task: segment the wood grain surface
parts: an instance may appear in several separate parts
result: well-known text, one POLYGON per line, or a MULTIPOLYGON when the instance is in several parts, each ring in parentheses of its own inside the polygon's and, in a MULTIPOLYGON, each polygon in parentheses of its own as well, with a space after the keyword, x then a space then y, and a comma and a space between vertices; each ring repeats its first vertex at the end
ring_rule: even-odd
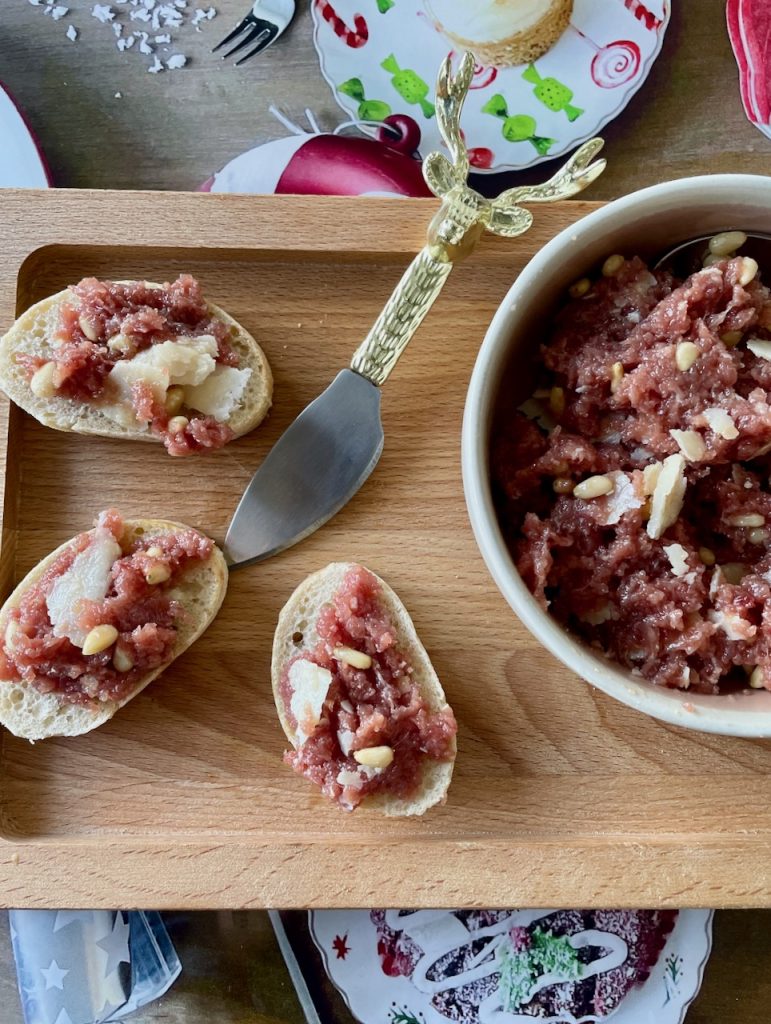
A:
MULTIPOLYGON (((288 134, 267 109, 274 103, 293 119, 305 124, 304 109, 310 108, 326 131, 347 120, 321 75, 313 43, 309 0, 299 0, 295 21, 280 42, 238 69, 209 51, 246 12, 249 0, 217 0, 218 16, 198 33, 190 29, 177 34, 180 49, 192 60, 183 71, 152 75, 145 70, 150 60, 116 52, 110 29, 89 16, 91 0, 72 0, 68 20, 52 22, 24 0, 2 0, 0 60, 1 77, 21 103, 48 156, 58 185, 109 188, 195 189, 232 157, 252 146, 288 134), (74 21, 82 31, 74 45, 65 36, 66 22, 74 21)), ((672 0, 672 18, 660 56, 643 87, 619 117, 601 131, 607 142, 608 171, 593 187, 592 198, 607 199, 661 180, 705 172, 736 171, 768 173, 771 143, 747 122, 740 103, 737 72, 725 28, 725 0, 672 0)), ((507 175, 486 179, 493 188, 516 181, 540 180, 554 165, 545 164, 515 177, 507 175)))
MULTIPOLYGON (((73 905, 183 907, 434 905, 518 906, 605 905, 729 906, 771 903, 771 745, 690 733, 647 719, 572 678, 516 621, 485 570, 469 528, 462 495, 458 446, 465 388, 486 323, 522 264, 558 229, 593 207, 572 202, 539 211, 535 229, 518 241, 489 238, 452 279, 383 391, 386 449, 374 476, 336 519, 302 544, 260 566, 234 573, 223 611, 204 637, 157 682, 107 725, 87 737, 32 745, 5 734, 0 757, 0 899, 7 905, 56 905, 64 898, 73 905), (460 723, 459 759, 448 804, 417 820, 381 819, 363 810, 347 817, 281 764, 284 743, 270 696, 268 655, 279 608, 302 577, 331 560, 368 563, 400 592, 435 663, 460 723)), ((267 425, 212 457, 170 461, 161 447, 51 432, 15 410, 10 417, 3 534, 5 589, 60 541, 88 526, 96 510, 114 503, 127 513, 183 519, 221 539, 235 504, 256 465, 287 424, 344 364, 392 289, 434 209, 433 202, 72 192, 8 193, 0 198, 0 217, 9 228, 0 241, 0 319, 86 274, 165 279, 184 269, 199 275, 207 291, 260 339, 276 373, 275 404, 267 425)))

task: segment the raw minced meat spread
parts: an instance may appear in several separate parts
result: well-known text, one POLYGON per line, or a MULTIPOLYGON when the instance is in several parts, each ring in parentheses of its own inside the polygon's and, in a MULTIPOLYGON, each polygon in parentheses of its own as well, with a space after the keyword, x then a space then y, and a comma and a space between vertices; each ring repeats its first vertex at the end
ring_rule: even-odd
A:
POLYGON ((635 258, 622 261, 589 287, 588 281, 558 314, 542 345, 539 387, 523 406, 503 402, 493 436, 492 471, 499 517, 520 574, 536 597, 560 622, 630 670, 659 685, 718 694, 749 686, 771 688, 771 295, 753 260, 737 257, 716 262, 681 282, 635 258))
POLYGON ((147 674, 167 662, 173 654, 178 629, 187 614, 175 590, 189 567, 209 559, 213 549, 213 541, 189 527, 173 532, 145 533, 127 541, 124 520, 114 509, 100 514, 94 530, 76 536, 62 551, 37 582, 25 591, 17 607, 10 609, 0 625, 0 679, 6 682, 24 680, 41 692, 52 693, 67 703, 88 704, 125 698, 147 674), (96 653, 88 654, 88 636, 98 636, 97 629, 109 643, 96 653))
POLYGON ((366 795, 380 791, 407 798, 419 788, 424 760, 452 760, 457 724, 450 708, 434 713, 428 706, 414 677, 414 668, 399 647, 396 630, 379 597, 380 586, 375 576, 363 567, 355 565, 346 574, 333 599, 321 609, 316 626, 319 643, 291 660, 284 668, 280 684, 284 707, 289 708, 294 728, 302 730, 301 743, 284 757, 288 764, 321 787, 322 791, 349 811, 356 807, 366 795), (305 721, 294 696, 298 683, 306 681, 296 671, 311 664, 311 673, 324 674, 312 722, 305 721), (382 755, 376 763, 366 757, 373 750, 382 755))
MULTIPOLYGON (((17 357, 27 371, 34 393, 39 371, 46 366, 51 369, 50 385, 43 397, 58 396, 92 404, 111 418, 114 405, 126 402, 132 412, 128 425, 148 427, 163 440, 170 454, 179 456, 219 448, 234 437, 229 425, 194 404, 201 391, 160 391, 152 386, 152 377, 143 378, 139 372, 128 376, 116 372, 130 362, 151 374, 153 368, 147 352, 155 346, 167 346, 163 354, 171 361, 168 343, 174 343, 198 356, 197 364, 208 363, 208 372, 232 373, 240 361, 229 340, 229 326, 211 313, 198 281, 189 275, 181 275, 176 281, 157 286, 143 281, 117 282, 86 278, 70 288, 68 299, 61 304, 53 358, 49 364, 42 357, 23 355, 17 357), (178 415, 184 405, 188 415, 178 415), (176 406, 171 402, 176 393, 176 406)), ((190 358, 181 368, 186 384, 200 384, 204 378, 190 358)))

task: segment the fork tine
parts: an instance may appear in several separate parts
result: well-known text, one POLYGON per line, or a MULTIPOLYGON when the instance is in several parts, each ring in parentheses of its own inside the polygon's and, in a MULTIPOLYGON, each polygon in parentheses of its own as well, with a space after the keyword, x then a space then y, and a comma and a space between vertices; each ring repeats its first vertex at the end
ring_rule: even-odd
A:
POLYGON ((234 29, 213 48, 212 52, 215 52, 233 40, 255 20, 253 15, 250 13, 239 22, 234 29))
POLYGON ((264 38, 259 41, 257 46, 248 53, 236 61, 236 66, 239 66, 268 47, 275 39, 279 35, 278 27, 274 25, 270 25, 264 38))
POLYGON ((223 59, 226 59, 235 53, 247 46, 257 38, 262 36, 268 28, 267 24, 261 20, 257 20, 252 27, 240 41, 223 55, 223 59))

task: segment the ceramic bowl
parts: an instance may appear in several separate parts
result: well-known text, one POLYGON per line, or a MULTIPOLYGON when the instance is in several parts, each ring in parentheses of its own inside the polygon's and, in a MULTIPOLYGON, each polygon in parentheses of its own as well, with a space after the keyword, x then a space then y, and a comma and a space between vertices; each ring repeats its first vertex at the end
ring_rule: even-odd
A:
POLYGON ((635 709, 672 724, 708 732, 747 737, 771 737, 771 691, 749 691, 731 695, 703 695, 654 686, 607 659, 571 635, 536 602, 516 570, 502 534, 493 504, 489 468, 489 443, 493 416, 504 382, 528 380, 544 325, 563 301, 568 286, 598 266, 607 255, 617 252, 652 259, 689 238, 735 228, 771 234, 771 178, 746 175, 713 175, 668 182, 631 194, 595 211, 560 233, 531 260, 511 287, 489 327, 479 353, 471 379, 464 414, 462 448, 464 490, 471 523, 479 547, 495 583, 522 622, 554 656, 589 683, 635 709))

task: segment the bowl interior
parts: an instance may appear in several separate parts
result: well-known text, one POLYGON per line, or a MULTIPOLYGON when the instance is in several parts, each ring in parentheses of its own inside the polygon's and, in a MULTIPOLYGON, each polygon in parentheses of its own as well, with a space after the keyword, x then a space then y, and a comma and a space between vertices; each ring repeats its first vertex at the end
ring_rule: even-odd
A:
POLYGON ((730 229, 771 233, 771 178, 742 175, 719 175, 669 182, 633 194, 596 211, 559 234, 534 257, 510 289, 488 329, 470 384, 463 426, 463 476, 469 514, 479 547, 500 590, 522 621, 555 656, 586 680, 629 705, 671 723, 712 732, 748 736, 771 736, 771 692, 751 691, 722 696, 700 695, 653 686, 576 640, 540 608, 517 573, 500 529, 492 499, 489 474, 489 444, 496 411, 502 404, 518 403, 529 393, 538 358, 538 346, 556 309, 565 302, 565 291, 574 280, 594 272, 608 255, 615 252, 655 261, 669 249, 691 238, 730 229))

